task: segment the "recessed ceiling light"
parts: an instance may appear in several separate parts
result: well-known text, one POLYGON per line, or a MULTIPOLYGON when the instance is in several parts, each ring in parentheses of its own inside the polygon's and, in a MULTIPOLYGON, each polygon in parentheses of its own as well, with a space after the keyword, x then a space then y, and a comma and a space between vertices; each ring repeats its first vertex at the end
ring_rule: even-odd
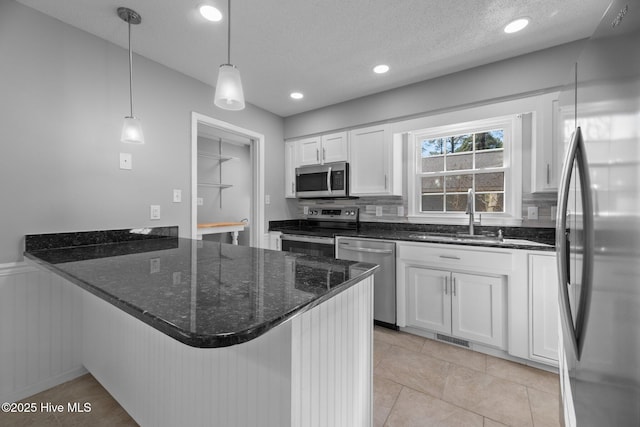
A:
POLYGON ((305 96, 302 93, 298 92, 292 92, 290 95, 291 98, 294 99, 299 100, 297 99, 301 99, 305 96))
POLYGON ((210 5, 202 5, 199 9, 201 15, 206 19, 213 22, 217 22, 221 20, 222 18, 222 13, 216 8, 210 5))
POLYGON ((520 31, 525 28, 528 24, 529 23, 529 19, 525 18, 520 18, 511 22, 504 27, 504 32, 507 33, 514 33, 520 31))
POLYGON ((389 71, 389 66, 385 64, 382 64, 375 66, 373 69, 374 72, 378 74, 383 74, 389 71))

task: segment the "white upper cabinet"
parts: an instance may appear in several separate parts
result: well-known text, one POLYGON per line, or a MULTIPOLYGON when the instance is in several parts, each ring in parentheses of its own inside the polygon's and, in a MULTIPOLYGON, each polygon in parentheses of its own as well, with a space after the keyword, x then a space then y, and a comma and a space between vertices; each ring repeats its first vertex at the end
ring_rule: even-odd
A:
POLYGON ((348 132, 339 132, 331 134, 306 138, 295 141, 297 154, 297 166, 314 165, 342 161, 348 161, 348 132))
POLYGON ((321 136, 306 138, 295 141, 296 146, 297 164, 299 166, 320 164, 321 136))
POLYGON ((292 141, 286 141, 285 144, 285 198, 295 198, 295 168, 298 166, 297 161, 296 144, 292 141))
POLYGON ((321 157, 322 163, 327 163, 343 161, 348 161, 349 156, 348 133, 345 131, 321 136, 321 157))
POLYGON ((538 98, 535 119, 532 143, 531 174, 531 189, 532 193, 541 192, 553 192, 557 191, 560 172, 562 165, 562 142, 560 136, 558 93, 544 94, 538 98))
POLYGON ((402 178, 401 174, 402 158, 402 142, 400 134, 394 139, 389 124, 351 130, 349 134, 350 184, 350 194, 354 196, 377 196, 402 195, 402 178))

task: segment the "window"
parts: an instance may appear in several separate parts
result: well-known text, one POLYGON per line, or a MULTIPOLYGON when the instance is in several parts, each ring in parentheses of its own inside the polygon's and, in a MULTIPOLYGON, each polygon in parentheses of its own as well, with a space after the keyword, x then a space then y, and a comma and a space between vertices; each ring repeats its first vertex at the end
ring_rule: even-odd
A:
POLYGON ((411 134, 412 150, 414 154, 409 170, 410 188, 410 215, 417 217, 441 217, 458 218, 465 217, 470 189, 474 195, 472 202, 475 211, 489 217, 507 217, 517 214, 514 202, 520 197, 515 197, 511 189, 516 187, 512 182, 514 175, 511 156, 513 152, 514 130, 517 118, 511 117, 478 121, 417 131, 411 134))

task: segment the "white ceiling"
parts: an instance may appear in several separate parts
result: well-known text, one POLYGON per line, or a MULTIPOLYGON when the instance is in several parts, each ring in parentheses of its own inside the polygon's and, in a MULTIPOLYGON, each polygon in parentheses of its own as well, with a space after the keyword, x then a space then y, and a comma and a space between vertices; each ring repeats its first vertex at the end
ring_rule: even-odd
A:
MULTIPOLYGON (((231 62, 241 70, 246 101, 283 117, 538 50, 590 36, 609 3, 602 0, 232 0, 231 62), (522 15, 531 18, 531 24, 520 33, 508 35, 503 32, 504 24, 522 15), (374 75, 372 67, 380 63, 387 63, 392 68, 386 75, 374 75), (298 102, 288 98, 291 91, 302 91, 306 97, 298 102)), ((135 52, 210 85, 215 86, 218 66, 226 62, 226 0, 16 0, 21 3, 123 47, 127 47, 127 24, 116 15, 117 6, 133 8, 142 16, 142 24, 132 27, 132 45, 135 52), (213 4, 224 12, 225 18, 217 23, 206 22, 198 13, 197 6, 204 3, 213 4)))

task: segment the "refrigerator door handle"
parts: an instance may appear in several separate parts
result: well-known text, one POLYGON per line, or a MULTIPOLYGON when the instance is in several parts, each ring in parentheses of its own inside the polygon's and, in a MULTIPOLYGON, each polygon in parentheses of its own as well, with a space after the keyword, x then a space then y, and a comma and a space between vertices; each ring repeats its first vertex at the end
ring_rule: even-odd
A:
POLYGON ((592 289, 592 280, 594 235, 593 222, 593 207, 589 174, 583 138, 581 128, 577 127, 574 133, 564 162, 558 198, 558 206, 556 222, 556 247, 559 281, 559 302, 561 319, 565 326, 565 330, 570 332, 570 337, 565 337, 579 361, 583 349, 585 332, 592 289), (577 165, 581 186, 580 190, 583 213, 583 234, 582 289, 578 303, 576 321, 574 326, 568 292, 569 280, 569 254, 567 224, 568 197, 574 161, 577 165))

